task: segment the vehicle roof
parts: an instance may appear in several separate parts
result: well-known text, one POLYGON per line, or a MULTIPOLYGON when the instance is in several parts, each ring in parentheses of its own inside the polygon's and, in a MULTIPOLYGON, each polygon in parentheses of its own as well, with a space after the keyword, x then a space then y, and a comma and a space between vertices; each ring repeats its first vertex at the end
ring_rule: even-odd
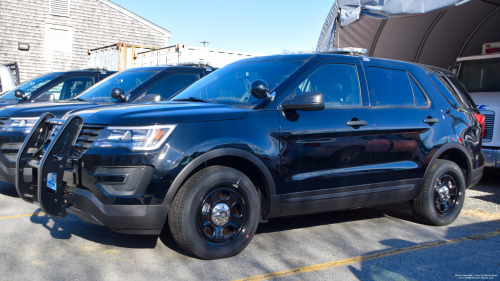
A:
POLYGON ((259 57, 249 58, 238 61, 235 63, 240 63, 266 61, 304 61, 315 60, 332 59, 353 58, 357 58, 360 60, 367 57, 370 61, 379 62, 388 62, 398 64, 409 67, 417 67, 421 68, 429 74, 433 73, 450 75, 454 75, 453 73, 447 70, 436 67, 413 62, 402 61, 383 58, 370 57, 352 54, 319 53, 312 52, 310 53, 285 54, 265 56, 259 57))
MULTIPOLYGON (((174 70, 191 69, 195 69, 204 70, 208 67, 203 67, 183 66, 150 66, 148 67, 135 67, 125 70, 128 72, 151 72, 170 71, 174 70)), ((210 69, 214 70, 217 68, 212 68, 210 69)))

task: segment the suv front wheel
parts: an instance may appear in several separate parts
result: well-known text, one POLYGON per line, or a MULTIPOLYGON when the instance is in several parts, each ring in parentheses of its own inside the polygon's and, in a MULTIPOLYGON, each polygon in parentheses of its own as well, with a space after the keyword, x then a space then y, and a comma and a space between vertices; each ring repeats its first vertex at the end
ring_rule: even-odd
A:
POLYGON ((429 170, 429 175, 425 180, 424 185, 418 197, 412 201, 411 205, 413 212, 418 220, 424 223, 432 225, 441 226, 447 225, 453 222, 458 216, 462 208, 465 196, 465 178, 460 168, 456 163, 438 158, 429 170))
POLYGON ((202 259, 217 259, 230 257, 238 254, 249 244, 258 226, 260 211, 260 204, 258 195, 255 187, 249 178, 239 171, 228 167, 220 166, 210 166, 196 173, 181 187, 173 201, 168 214, 168 221, 171 233, 178 245, 186 251, 202 259))

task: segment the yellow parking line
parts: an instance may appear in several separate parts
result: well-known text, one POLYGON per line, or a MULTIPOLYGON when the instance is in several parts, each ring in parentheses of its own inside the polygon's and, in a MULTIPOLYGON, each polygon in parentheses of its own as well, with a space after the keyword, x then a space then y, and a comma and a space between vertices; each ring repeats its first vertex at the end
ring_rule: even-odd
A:
POLYGON ((10 216, 0 217, 0 220, 7 219, 17 218, 22 217, 41 216, 45 215, 45 213, 40 212, 42 213, 32 214, 26 214, 10 216))
POLYGON ((236 281, 259 280, 265 280, 275 278, 279 278, 304 273, 322 270, 345 265, 361 262, 377 259, 410 252, 421 250, 444 245, 463 242, 471 240, 475 240, 500 235, 500 229, 492 232, 447 240, 427 243, 417 245, 405 248, 396 249, 352 258, 336 261, 324 263, 277 272, 259 275, 235 280, 236 281))

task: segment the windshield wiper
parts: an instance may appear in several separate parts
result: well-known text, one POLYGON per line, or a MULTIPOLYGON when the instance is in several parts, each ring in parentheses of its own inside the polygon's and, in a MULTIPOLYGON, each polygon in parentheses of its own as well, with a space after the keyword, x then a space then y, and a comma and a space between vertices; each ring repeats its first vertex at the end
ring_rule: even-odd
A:
POLYGON ((190 98, 185 98, 175 99, 172 101, 183 101, 200 102, 208 103, 210 102, 202 99, 200 99, 193 97, 188 97, 190 98))

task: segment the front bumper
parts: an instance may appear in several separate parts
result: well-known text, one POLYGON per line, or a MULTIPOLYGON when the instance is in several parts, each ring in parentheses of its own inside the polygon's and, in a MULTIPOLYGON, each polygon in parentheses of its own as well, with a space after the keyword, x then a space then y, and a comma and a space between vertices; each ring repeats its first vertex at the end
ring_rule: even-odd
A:
POLYGON ((484 155, 485 161, 485 162, 484 166, 489 167, 500 167, 500 150, 499 150, 495 148, 484 148, 483 146, 482 151, 484 155))
POLYGON ((0 132, 0 181, 11 182, 9 183, 15 184, 16 162, 17 156, 20 149, 27 135, 21 133, 13 132, 0 132))
POLYGON ((90 192, 81 189, 77 189, 72 198, 73 205, 67 208, 67 212, 75 215, 85 221, 96 224, 110 227, 115 232, 130 234, 153 235, 159 235, 166 220, 169 205, 107 205, 103 204, 90 192))

